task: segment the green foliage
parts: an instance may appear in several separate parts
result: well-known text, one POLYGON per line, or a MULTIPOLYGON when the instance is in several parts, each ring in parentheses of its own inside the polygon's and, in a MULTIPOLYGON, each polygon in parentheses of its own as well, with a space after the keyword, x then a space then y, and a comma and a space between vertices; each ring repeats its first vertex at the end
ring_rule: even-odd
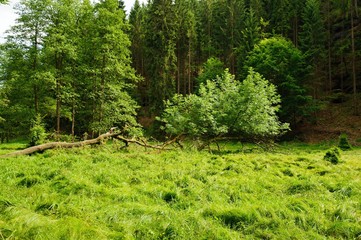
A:
MULTIPOLYGON (((5 112, 5 108, 7 107, 7 102, 8 102, 3 93, 3 87, 2 89, 0 85, 0 112, 3 112, 1 113, 5 112)), ((0 115, 0 123, 6 120, 0 115)))
POLYGON ((153 111, 156 112, 162 109, 164 101, 171 98, 175 92, 176 55, 175 53, 176 47, 176 20, 174 16, 175 8, 172 0, 156 0, 151 2, 150 3, 147 12, 147 16, 145 28, 146 34, 145 40, 146 50, 146 58, 145 58, 147 70, 146 74, 149 79, 149 91, 147 92, 148 100, 153 111))
POLYGON ((339 138, 339 142, 338 146, 341 150, 345 151, 353 149, 352 148, 351 144, 349 143, 347 134, 341 134, 339 138))
POLYGON ((305 54, 306 59, 315 67, 320 63, 318 61, 322 60, 325 56, 325 36, 326 38, 324 24, 322 20, 320 6, 321 2, 318 0, 307 0, 304 9, 302 16, 303 21, 302 30, 300 34, 300 48, 305 54))
POLYGON ((197 78, 196 81, 199 89, 202 84, 206 84, 207 81, 216 81, 217 79, 217 77, 222 78, 225 68, 223 63, 217 58, 211 57, 213 58, 209 58, 203 65, 203 66, 202 70, 200 74, 197 78))
POLYGON ((129 129, 137 126, 135 118, 137 108, 137 103, 133 100, 135 85, 138 79, 135 75, 135 71, 131 68, 130 43, 127 33, 129 26, 125 18, 124 10, 119 9, 119 2, 115 0, 108 0, 93 4, 88 1, 67 0, 55 1, 23 0, 17 7, 19 17, 16 24, 11 30, 6 43, 1 49, 0 84, 9 101, 6 111, 1 111, 1 117, 6 118, 6 131, 12 131, 14 135, 21 133, 22 137, 27 134, 32 125, 31 118, 37 114, 41 114, 48 126, 53 126, 58 134, 72 134, 80 135, 86 132, 103 132, 108 131, 110 127, 119 127, 120 130, 129 129))
POLYGON ((276 85, 282 101, 282 106, 280 110, 280 116, 283 121, 287 121, 294 125, 303 117, 308 116, 314 110, 311 106, 311 97, 307 95, 306 90, 302 84, 307 72, 307 64, 301 52, 289 41, 281 37, 274 37, 272 38, 262 40, 253 50, 248 57, 245 64, 246 68, 252 67, 272 83, 276 85))
POLYGON ((42 124, 42 119, 40 115, 41 114, 38 114, 33 121, 33 124, 30 130, 30 137, 29 135, 30 140, 29 145, 32 146, 40 145, 40 144, 44 143, 47 136, 45 128, 43 122, 42 124))
POLYGON ((173 135, 185 135, 194 138, 208 139, 223 135, 230 134, 241 136, 260 136, 267 137, 279 135, 284 131, 288 129, 288 125, 280 123, 276 115, 279 108, 280 99, 275 87, 267 81, 259 74, 250 69, 247 78, 242 82, 235 81, 233 76, 226 69, 222 76, 218 76, 215 81, 208 81, 200 86, 199 95, 192 94, 187 96, 177 95, 170 101, 166 101, 166 108, 160 119, 164 124, 164 128, 167 133, 173 135))
POLYGON ((141 135, 140 131, 140 127, 136 120, 136 111, 138 107, 137 103, 133 100, 129 94, 120 85, 109 85, 106 89, 107 93, 108 93, 105 97, 105 103, 102 110, 102 120, 95 122, 91 125, 91 129, 97 132, 103 133, 108 131, 112 127, 116 127, 126 135, 141 135))
POLYGON ((341 160, 341 153, 339 148, 335 147, 328 149, 324 157, 324 160, 331 162, 333 164, 338 164, 341 160))

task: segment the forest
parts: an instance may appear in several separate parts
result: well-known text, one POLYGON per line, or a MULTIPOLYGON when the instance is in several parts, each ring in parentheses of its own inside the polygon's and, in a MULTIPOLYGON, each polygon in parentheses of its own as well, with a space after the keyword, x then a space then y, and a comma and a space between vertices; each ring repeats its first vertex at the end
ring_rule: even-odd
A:
POLYGON ((326 101, 336 101, 346 95, 353 99, 349 103, 354 115, 358 115, 360 98, 358 89, 361 79, 361 35, 360 8, 356 0, 309 0, 305 1, 289 0, 268 1, 256 0, 154 0, 141 4, 137 0, 127 17, 123 1, 106 0, 95 3, 85 0, 22 0, 17 6, 18 19, 8 32, 7 39, 0 49, 0 128, 1 140, 34 134, 39 139, 45 130, 47 137, 69 140, 86 136, 94 137, 106 132, 112 127, 116 127, 126 135, 140 135, 146 128, 146 134, 157 136, 180 134, 206 138, 241 135, 249 138, 279 135, 287 131, 292 133, 300 124, 317 122, 317 113, 326 101), (258 95, 251 92, 263 92, 259 89, 269 89, 270 94, 258 95), (255 89, 243 81, 248 78, 252 79, 255 89), (267 83, 258 84, 260 79, 264 79, 267 83))
POLYGON ((18 19, 6 34, 6 40, 0 47, 0 239, 36 239, 85 239, 180 239, 361 239, 361 147, 361 94, 361 36, 360 3, 356 0, 153 0, 141 4, 136 0, 128 15, 122 0, 21 0, 16 7, 18 19))

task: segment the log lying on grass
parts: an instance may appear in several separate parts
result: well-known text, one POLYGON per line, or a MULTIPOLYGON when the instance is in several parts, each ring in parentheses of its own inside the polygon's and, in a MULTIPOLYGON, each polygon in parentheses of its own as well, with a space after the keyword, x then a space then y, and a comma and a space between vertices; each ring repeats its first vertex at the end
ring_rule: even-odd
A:
POLYGON ((68 148, 81 147, 87 145, 91 145, 98 144, 105 140, 110 138, 114 138, 120 140, 124 142, 127 147, 131 142, 144 147, 162 150, 170 150, 166 148, 167 143, 159 146, 150 145, 144 141, 140 141, 135 139, 128 139, 121 136, 121 133, 112 133, 108 132, 99 136, 96 138, 73 143, 61 142, 52 142, 39 145, 31 147, 3 155, 0 156, 0 158, 5 158, 23 155, 28 155, 33 153, 40 152, 50 149, 59 148, 68 148))

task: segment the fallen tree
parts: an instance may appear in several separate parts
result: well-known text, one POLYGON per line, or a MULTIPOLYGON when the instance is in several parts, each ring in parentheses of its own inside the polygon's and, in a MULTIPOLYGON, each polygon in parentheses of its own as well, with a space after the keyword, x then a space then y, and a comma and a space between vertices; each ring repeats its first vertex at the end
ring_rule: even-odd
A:
POLYGON ((0 156, 0 158, 5 158, 18 156, 23 155, 29 155, 38 152, 42 152, 49 149, 60 148, 68 148, 81 147, 86 145, 90 145, 99 144, 110 138, 116 139, 120 140, 124 142, 126 147, 131 143, 133 143, 143 147, 161 150, 171 150, 165 146, 172 144, 174 142, 172 141, 167 142, 161 145, 151 145, 144 141, 139 140, 135 139, 129 139, 122 136, 120 132, 113 133, 109 132, 99 136, 96 138, 73 143, 63 142, 51 142, 35 146, 3 155, 0 156))

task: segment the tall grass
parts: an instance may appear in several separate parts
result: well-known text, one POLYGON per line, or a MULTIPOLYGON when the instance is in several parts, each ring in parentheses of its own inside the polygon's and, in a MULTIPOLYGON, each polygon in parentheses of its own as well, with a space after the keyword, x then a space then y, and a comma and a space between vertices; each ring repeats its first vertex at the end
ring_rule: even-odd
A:
POLYGON ((269 152, 254 146, 241 146, 237 144, 223 145, 224 152, 219 153, 199 152, 190 150, 161 152, 134 147, 128 150, 119 151, 113 145, 67 150, 53 150, 40 154, 0 160, 0 239, 256 239, 361 239, 361 150, 357 149, 342 153, 342 162, 336 165, 322 159, 328 146, 280 146, 269 152))

